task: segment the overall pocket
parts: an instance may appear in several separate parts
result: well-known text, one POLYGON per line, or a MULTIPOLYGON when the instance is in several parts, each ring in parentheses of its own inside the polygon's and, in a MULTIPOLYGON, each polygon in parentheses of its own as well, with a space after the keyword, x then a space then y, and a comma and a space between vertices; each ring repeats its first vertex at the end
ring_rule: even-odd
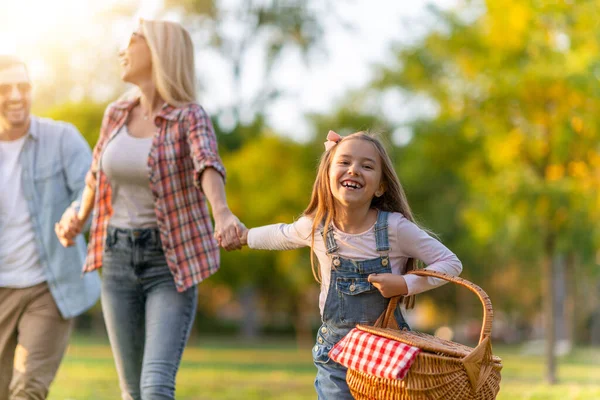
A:
POLYGON ((385 309, 390 299, 384 298, 378 290, 368 281, 367 277, 347 277, 343 278, 339 277, 336 282, 338 295, 340 302, 340 319, 342 323, 355 324, 359 323, 364 324, 373 324, 385 309))
POLYGON ((329 353, 333 346, 340 340, 345 336, 333 332, 326 324, 322 324, 317 333, 316 342, 312 350, 313 360, 315 364, 327 364, 330 360, 329 353))

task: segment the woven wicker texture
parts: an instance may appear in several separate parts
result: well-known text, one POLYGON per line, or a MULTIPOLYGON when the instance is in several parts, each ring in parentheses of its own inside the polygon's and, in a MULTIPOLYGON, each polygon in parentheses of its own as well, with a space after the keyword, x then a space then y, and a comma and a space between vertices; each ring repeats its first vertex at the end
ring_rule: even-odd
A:
POLYGON ((480 287, 464 279, 432 271, 422 270, 409 272, 410 274, 440 278, 468 288, 478 296, 483 305, 483 323, 478 346, 474 348, 418 332, 399 330, 392 315, 400 297, 391 299, 387 309, 374 326, 357 325, 359 329, 421 348, 420 352, 404 380, 383 379, 354 370, 348 370, 347 382, 354 398, 360 400, 406 400, 410 399, 487 400, 495 399, 498 394, 502 368, 501 359, 492 355, 491 336, 493 313, 490 299, 480 287))

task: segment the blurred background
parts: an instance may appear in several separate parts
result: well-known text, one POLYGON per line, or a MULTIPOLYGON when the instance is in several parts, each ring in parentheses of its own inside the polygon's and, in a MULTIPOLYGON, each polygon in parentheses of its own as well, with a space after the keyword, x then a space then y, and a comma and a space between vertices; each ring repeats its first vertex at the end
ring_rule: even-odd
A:
MULTIPOLYGON (((199 100, 212 117, 228 176, 227 193, 231 208, 248 227, 295 220, 306 207, 327 131, 332 128, 343 135, 360 130, 378 131, 385 140, 419 223, 432 231, 463 260, 463 277, 483 287, 494 305, 493 343, 505 366, 500 397, 504 399, 599 399, 600 395, 600 121, 600 33, 597 0, 415 0, 411 1, 361 0, 26 0, 7 3, 3 1, 0 17, 0 53, 18 54, 29 64, 34 86, 34 114, 75 123, 92 147, 96 143, 104 107, 127 89, 121 81, 116 52, 126 43, 139 18, 161 18, 183 22, 195 40, 199 100)), ((312 277, 308 249, 283 252, 223 252, 221 272, 200 285, 198 316, 178 381, 179 398, 192 399, 313 398, 310 350, 319 321, 317 301, 319 287, 312 277)), ((76 335, 50 396, 54 399, 118 398, 117 384, 99 304, 77 321, 76 335)), ((475 295, 455 285, 449 285, 417 297, 416 308, 407 315, 413 328, 466 344, 477 344, 483 310, 475 295)))

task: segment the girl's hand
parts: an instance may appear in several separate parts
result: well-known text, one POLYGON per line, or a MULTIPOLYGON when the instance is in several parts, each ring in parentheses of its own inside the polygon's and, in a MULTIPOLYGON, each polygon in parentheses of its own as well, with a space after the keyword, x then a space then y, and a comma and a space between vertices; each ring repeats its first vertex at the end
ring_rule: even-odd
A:
POLYGON ((240 242, 242 246, 246 246, 248 243, 247 244, 248 233, 249 229, 244 226, 246 225, 242 224, 241 225, 241 229, 238 231, 239 237, 240 242))
POLYGON ((368 281, 374 285, 380 292, 384 297, 388 298, 400 295, 404 295, 408 294, 408 288, 405 280, 403 276, 389 273, 384 273, 382 274, 372 274, 368 276, 368 281))

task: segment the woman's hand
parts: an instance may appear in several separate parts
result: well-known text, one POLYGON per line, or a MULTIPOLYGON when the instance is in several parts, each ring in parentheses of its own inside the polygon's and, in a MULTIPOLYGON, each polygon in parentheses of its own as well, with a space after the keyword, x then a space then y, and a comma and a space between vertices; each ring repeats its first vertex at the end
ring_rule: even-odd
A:
POLYGON ((246 243, 242 242, 244 234, 247 229, 233 213, 228 209, 213 214, 215 221, 215 229, 214 236, 217 240, 220 246, 229 251, 240 249, 246 243))
POLYGON ((380 292, 384 297, 388 298, 400 295, 408 295, 408 288, 405 280, 403 276, 389 273, 384 273, 382 274, 372 274, 368 276, 368 281, 372 283, 380 292))
POLYGON ((70 207, 65 210, 62 216, 60 221, 55 224, 55 232, 60 242, 64 247, 68 247, 74 245, 74 239, 77 235, 81 233, 83 226, 85 222, 80 220, 77 215, 77 212, 74 208, 70 207))
POLYGON ((86 186, 95 189, 97 184, 97 180, 95 174, 90 171, 88 171, 87 175, 86 173, 85 182, 86 186))

